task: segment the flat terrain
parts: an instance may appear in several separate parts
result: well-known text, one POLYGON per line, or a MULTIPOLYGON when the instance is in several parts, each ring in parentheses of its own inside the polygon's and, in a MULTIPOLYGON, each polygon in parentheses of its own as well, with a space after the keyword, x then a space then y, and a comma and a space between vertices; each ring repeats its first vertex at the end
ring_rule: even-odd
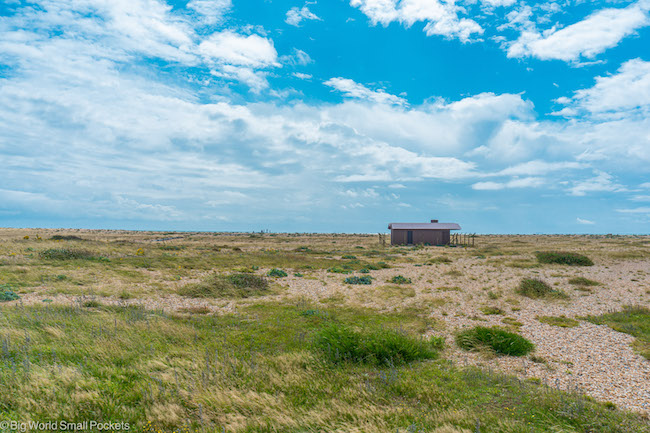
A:
POLYGON ((381 245, 377 235, 226 234, 67 230, 0 229, 0 293, 11 293, 0 306, 0 420, 98 419, 127 422, 149 431, 343 431, 510 432, 650 432, 650 342, 647 309, 650 299, 650 236, 478 236, 475 247, 394 247, 381 245), (376 357, 369 361, 332 358, 338 340, 319 345, 329 325, 369 334, 397 332, 417 342, 431 342, 432 355, 418 359, 376 357), (466 352, 456 344, 457 333, 478 326, 499 327, 527 338, 536 348, 525 356, 504 356, 487 347, 466 352), (577 252, 594 261, 592 266, 539 263, 536 251, 577 252), (523 279, 542 279, 555 295, 531 299, 516 292, 523 279), (369 284, 346 284, 349 277, 370 277, 369 284))

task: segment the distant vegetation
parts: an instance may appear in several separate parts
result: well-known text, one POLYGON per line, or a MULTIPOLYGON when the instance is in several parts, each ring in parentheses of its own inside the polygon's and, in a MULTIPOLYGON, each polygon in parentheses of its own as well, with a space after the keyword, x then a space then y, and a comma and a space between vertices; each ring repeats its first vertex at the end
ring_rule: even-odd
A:
POLYGON ((286 272, 283 270, 275 268, 272 268, 267 274, 268 276, 273 277, 280 278, 288 276, 287 272, 286 272))
POLYGON ((523 356, 531 352, 534 348, 534 344, 525 338, 515 333, 510 332, 497 327, 490 328, 477 326, 477 327, 463 331, 457 335, 456 340, 457 344, 463 349, 468 350, 475 350, 483 348, 488 348, 499 354, 514 356, 523 356))
POLYGON ((412 282, 410 278, 407 278, 401 275, 399 275, 392 277, 390 280, 391 283, 396 284, 409 284, 412 282))
POLYGON ((593 261, 589 258, 580 254, 569 252, 554 252, 537 252, 536 257, 540 263, 551 264, 558 264, 574 266, 590 266, 594 265, 593 261))
POLYGON ((370 285, 372 282, 372 278, 368 276, 363 276, 361 277, 355 276, 351 277, 349 277, 344 280, 345 283, 355 285, 370 285))
POLYGON ((55 260, 89 260, 98 258, 90 251, 81 249, 55 248, 47 249, 40 252, 39 256, 44 259, 55 260))

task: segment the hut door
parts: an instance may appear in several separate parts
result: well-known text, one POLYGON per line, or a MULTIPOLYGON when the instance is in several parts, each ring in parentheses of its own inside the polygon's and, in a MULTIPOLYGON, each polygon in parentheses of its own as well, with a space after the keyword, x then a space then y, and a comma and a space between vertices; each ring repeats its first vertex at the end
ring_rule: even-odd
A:
POLYGON ((411 231, 407 231, 407 244, 413 244, 413 232, 411 231))

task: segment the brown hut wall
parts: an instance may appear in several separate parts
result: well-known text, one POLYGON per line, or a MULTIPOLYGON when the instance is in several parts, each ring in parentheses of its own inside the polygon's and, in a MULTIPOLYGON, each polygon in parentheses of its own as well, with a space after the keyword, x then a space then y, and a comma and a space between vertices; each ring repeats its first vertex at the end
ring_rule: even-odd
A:
MULTIPOLYGON (((421 230, 414 229, 409 231, 413 232, 413 244, 421 244, 442 245, 450 243, 450 230, 427 230, 419 229, 421 230)), ((407 233, 409 230, 391 230, 391 245, 402 245, 407 244, 407 233)))

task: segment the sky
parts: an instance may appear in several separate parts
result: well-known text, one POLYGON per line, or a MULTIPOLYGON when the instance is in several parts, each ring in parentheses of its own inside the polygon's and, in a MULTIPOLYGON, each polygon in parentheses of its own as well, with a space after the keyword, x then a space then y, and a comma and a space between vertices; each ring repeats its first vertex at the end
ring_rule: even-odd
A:
POLYGON ((310 1, 246 0, 3 0, 0 4, 0 227, 87 228, 147 230, 386 233, 389 222, 457 222, 470 233, 650 233, 650 0, 629 1, 411 0, 346 0, 310 1))

